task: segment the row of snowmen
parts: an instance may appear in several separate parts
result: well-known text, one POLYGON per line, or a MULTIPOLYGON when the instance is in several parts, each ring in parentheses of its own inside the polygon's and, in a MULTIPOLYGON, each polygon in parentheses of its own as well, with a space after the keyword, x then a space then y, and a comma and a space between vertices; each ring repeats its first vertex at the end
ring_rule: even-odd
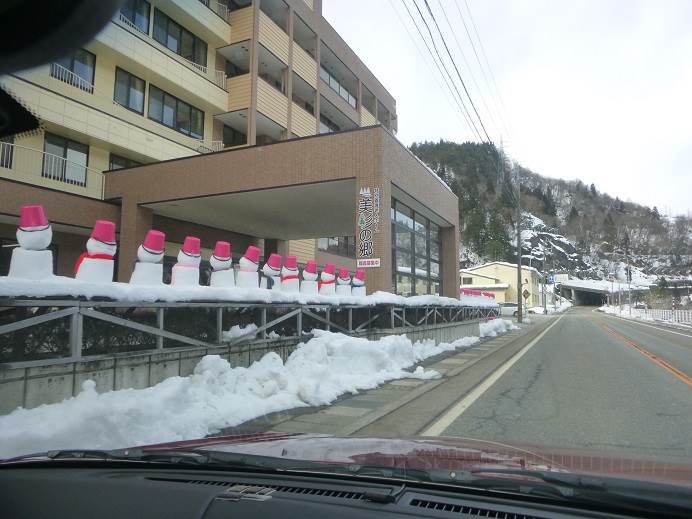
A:
MULTIPOLYGON (((306 263, 300 279, 296 256, 288 256, 284 259, 279 255, 272 252, 259 273, 260 248, 250 245, 239 262, 237 273, 233 269, 230 243, 226 241, 217 241, 209 261, 212 268, 210 286, 219 287, 262 288, 266 289, 309 294, 366 296, 365 271, 359 268, 352 279, 347 268, 340 268, 337 276, 335 264, 327 263, 318 277, 316 261, 311 260, 306 263)), ((18 246, 13 250, 8 277, 31 279, 45 279, 53 276, 53 264, 52 251, 48 250, 52 240, 52 228, 41 205, 27 205, 20 208, 20 221, 17 233, 18 246)), ((113 281, 114 259, 117 249, 115 223, 105 220, 97 220, 86 244, 86 251, 80 255, 75 265, 75 278, 88 282, 107 283, 113 281)), ((163 285, 163 262, 165 243, 165 233, 153 229, 148 231, 142 243, 138 248, 137 257, 130 283, 136 285, 163 285)), ((201 260, 201 243, 199 238, 187 235, 177 257, 177 263, 172 267, 171 286, 199 286, 199 271, 201 260)))

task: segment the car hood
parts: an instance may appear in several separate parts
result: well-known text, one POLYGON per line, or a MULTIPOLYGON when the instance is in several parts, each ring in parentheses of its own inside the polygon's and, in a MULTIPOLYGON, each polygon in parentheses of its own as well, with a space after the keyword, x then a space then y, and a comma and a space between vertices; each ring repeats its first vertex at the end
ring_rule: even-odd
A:
POLYGON ((692 460, 654 458, 635 455, 611 454, 601 451, 501 443, 477 439, 444 437, 379 438, 341 437, 315 434, 266 432, 254 434, 222 436, 146 446, 155 449, 198 449, 214 451, 241 453, 289 459, 339 464, 354 464, 429 470, 433 469, 461 471, 492 469, 523 470, 545 470, 583 474, 620 477, 681 485, 692 487, 692 460))

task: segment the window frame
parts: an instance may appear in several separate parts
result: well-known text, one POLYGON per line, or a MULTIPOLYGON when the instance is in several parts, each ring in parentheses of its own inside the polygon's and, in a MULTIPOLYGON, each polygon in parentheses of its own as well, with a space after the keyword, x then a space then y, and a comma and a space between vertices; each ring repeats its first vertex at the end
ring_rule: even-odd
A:
POLYGON ((80 48, 74 50, 68 55, 55 60, 51 64, 50 75, 55 78, 89 93, 93 95, 94 89, 96 61, 96 54, 80 47, 80 48), (83 52, 92 58, 91 71, 91 76, 88 80, 75 71, 75 58, 77 52, 83 52), (61 78, 53 68, 53 64, 66 69, 72 74, 86 83, 86 86, 82 85, 77 81, 69 81, 64 78, 61 78), (65 60, 69 59, 69 66, 65 66, 65 60))
POLYGON ((154 7, 153 26, 156 29, 158 16, 165 18, 165 22, 162 27, 165 25, 165 41, 161 41, 158 37, 156 31, 152 30, 152 38, 157 42, 184 59, 196 65, 204 67, 206 69, 208 65, 208 43, 194 33, 183 26, 157 7, 154 7), (192 39, 192 46, 191 59, 182 54, 182 43, 185 35, 192 39), (178 33, 176 49, 169 46, 170 36, 177 36, 171 33, 171 24, 175 25, 178 33), (204 57, 203 63, 196 61, 198 53, 198 48, 201 43, 205 51, 199 54, 204 57))
MULTIPOLYGON (((42 177, 67 183, 86 187, 88 175, 87 173, 89 162, 89 145, 49 132, 45 132, 44 137, 41 175, 42 177), (56 156, 63 159, 62 166, 58 178, 50 172, 46 173, 46 155, 56 156), (78 181, 68 180, 67 175, 67 161, 71 163, 84 168, 84 178, 82 182, 78 181), (74 144, 85 149, 84 155, 86 159, 84 165, 78 164, 68 159, 68 150, 72 149, 72 151, 81 152, 77 147, 70 148, 69 144, 74 144), (58 155, 46 151, 46 144, 53 139, 62 141, 62 155, 58 155)), ((51 144, 57 147, 58 143, 52 142, 51 144)))
POLYGON ((147 98, 146 93, 146 81, 139 77, 117 66, 116 67, 115 71, 114 92, 113 99, 118 105, 123 107, 140 115, 144 115, 144 106, 145 108, 147 98), (141 111, 135 109, 130 106, 132 83, 133 78, 142 82, 142 104, 141 111), (127 104, 123 105, 116 98, 118 79, 118 73, 120 72, 128 76, 127 95, 127 104))
POLYGON ((111 152, 109 155, 109 171, 112 171, 121 169, 125 169, 137 166, 142 165, 142 163, 117 154, 111 152), (115 168, 113 166, 113 162, 114 158, 121 160, 127 163, 127 165, 115 168))
POLYGON ((136 28, 143 33, 149 35, 152 23, 151 8, 151 3, 147 0, 125 0, 121 6, 119 11, 122 15, 125 18, 136 28), (140 25, 139 27, 137 20, 137 7, 141 5, 147 5, 147 14, 146 18, 147 26, 145 31, 140 25), (131 6, 132 8, 133 18, 128 17, 122 10, 127 6, 131 6))
POLYGON ((197 140, 204 140, 205 124, 205 112, 189 103, 178 98, 170 94, 164 90, 150 83, 147 107, 147 118, 177 132, 197 140), (178 126, 178 114, 180 105, 186 106, 188 111, 189 128, 188 132, 182 131, 178 126), (158 95, 152 92, 153 88, 162 94, 161 101, 161 120, 154 118, 151 113, 151 107, 152 99, 158 100, 158 95), (193 111, 196 111, 201 117, 201 134, 197 135, 192 133, 193 111), (172 100, 174 107, 172 124, 168 124, 164 121, 166 118, 166 101, 172 100))

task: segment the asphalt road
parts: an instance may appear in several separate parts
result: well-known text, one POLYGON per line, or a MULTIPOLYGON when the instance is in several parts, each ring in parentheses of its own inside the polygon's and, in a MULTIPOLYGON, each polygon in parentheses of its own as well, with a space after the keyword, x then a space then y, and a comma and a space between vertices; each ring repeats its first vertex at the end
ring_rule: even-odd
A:
POLYGON ((594 312, 591 307, 573 308, 564 315, 508 369, 467 407, 459 404, 460 414, 456 417, 452 406, 444 421, 437 424, 441 435, 467 437, 534 445, 592 449, 631 454, 692 458, 692 333, 635 323, 594 312))

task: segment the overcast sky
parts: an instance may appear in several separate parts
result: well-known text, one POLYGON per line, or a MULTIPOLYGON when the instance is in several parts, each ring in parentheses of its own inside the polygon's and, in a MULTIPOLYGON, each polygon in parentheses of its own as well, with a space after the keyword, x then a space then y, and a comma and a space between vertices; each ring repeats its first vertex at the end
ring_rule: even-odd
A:
MULTIPOLYGON (((498 98, 491 95, 459 16, 458 5, 473 35, 464 0, 428 0, 491 138, 498 143, 501 136, 510 155, 526 167, 547 176, 581 180, 620 198, 658 207, 660 211, 676 214, 692 212, 692 1, 577 0, 467 0, 504 105, 508 131, 501 124, 498 98), (466 66, 439 6, 442 2, 471 70, 466 66)), ((323 14, 396 99, 399 122, 398 138, 408 145, 413 141, 446 139, 461 142, 474 138, 449 95, 400 0, 323 0, 323 14), (396 13, 404 20, 426 60, 415 47, 396 13)), ((405 0, 415 17, 419 17, 411 0, 405 0)))

